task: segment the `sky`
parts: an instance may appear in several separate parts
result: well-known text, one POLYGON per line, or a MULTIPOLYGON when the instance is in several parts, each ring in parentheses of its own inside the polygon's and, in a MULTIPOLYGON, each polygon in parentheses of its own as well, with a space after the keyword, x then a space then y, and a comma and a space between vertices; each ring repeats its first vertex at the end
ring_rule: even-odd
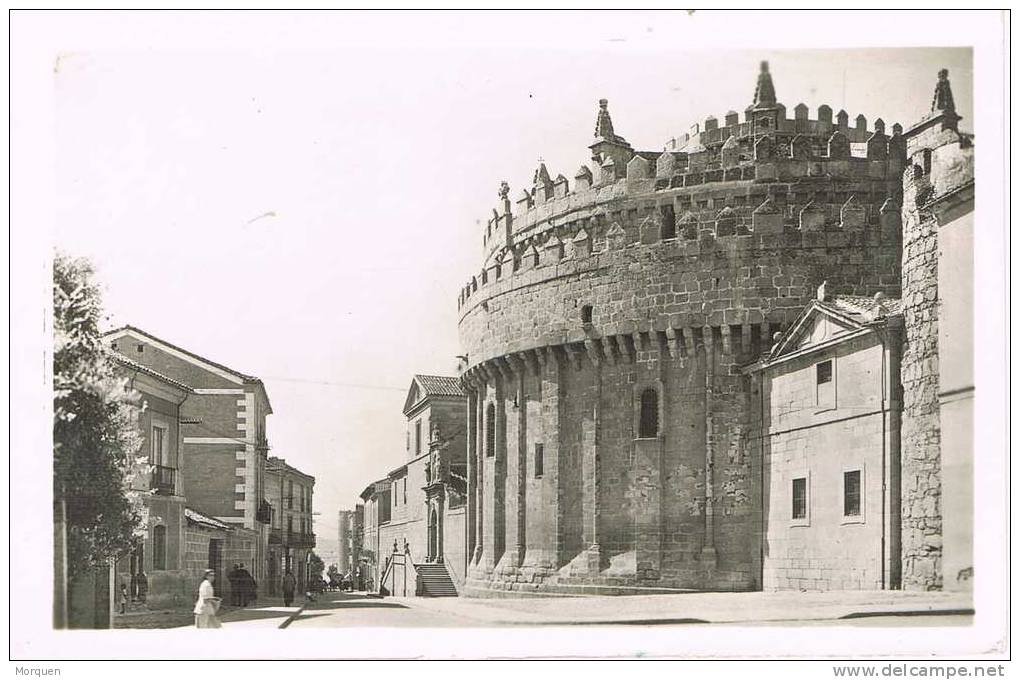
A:
MULTIPOLYGON (((489 15, 440 15, 427 42, 412 30, 423 15, 396 17, 329 15, 306 45, 291 34, 282 48, 237 39, 248 27, 239 21, 230 40, 68 49, 53 66, 56 201, 54 242, 62 251, 92 259, 103 288, 109 328, 129 324, 264 381, 275 412, 267 421, 271 452, 315 477, 316 532, 335 540, 337 509, 353 507, 361 490, 406 459, 402 405, 414 373, 456 375, 458 291, 481 266, 482 228, 505 178, 514 196, 529 183, 539 160, 571 179, 589 155, 599 98, 608 98, 615 129, 638 149, 656 150, 697 122, 750 104, 760 61, 768 59, 778 98, 789 110, 804 101, 814 118, 820 104, 887 122, 908 126, 929 110, 938 69, 947 67, 964 129, 973 131, 971 51, 965 48, 817 50, 705 49, 680 38, 701 30, 701 17, 675 13, 665 16, 627 15, 614 23, 601 16, 575 22, 563 39, 515 40, 521 17, 503 27, 489 15)), ((188 25, 169 21, 170 35, 188 25)))

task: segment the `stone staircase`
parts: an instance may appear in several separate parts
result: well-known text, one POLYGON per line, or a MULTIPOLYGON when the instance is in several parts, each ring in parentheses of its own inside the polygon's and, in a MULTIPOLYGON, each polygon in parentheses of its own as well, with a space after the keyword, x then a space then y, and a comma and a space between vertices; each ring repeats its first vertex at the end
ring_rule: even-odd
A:
POLYGON ((414 565, 421 578, 422 588, 421 596, 428 597, 458 597, 458 591, 444 564, 440 563, 424 563, 414 565))

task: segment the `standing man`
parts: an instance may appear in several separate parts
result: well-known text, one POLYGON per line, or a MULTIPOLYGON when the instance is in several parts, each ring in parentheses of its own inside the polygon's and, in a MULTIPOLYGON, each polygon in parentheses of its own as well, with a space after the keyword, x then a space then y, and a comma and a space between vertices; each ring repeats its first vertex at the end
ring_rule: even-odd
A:
POLYGON ((296 580, 290 569, 287 569, 283 579, 282 584, 284 603, 286 607, 290 607, 293 600, 296 587, 296 580))
POLYGON ((239 586, 239 590, 242 607, 247 607, 253 595, 252 588, 254 584, 254 580, 251 575, 241 562, 237 579, 239 586))
POLYGON ((231 604, 234 606, 240 606, 241 602, 241 587, 239 575, 240 573, 240 564, 234 563, 227 577, 230 586, 231 600, 231 604))

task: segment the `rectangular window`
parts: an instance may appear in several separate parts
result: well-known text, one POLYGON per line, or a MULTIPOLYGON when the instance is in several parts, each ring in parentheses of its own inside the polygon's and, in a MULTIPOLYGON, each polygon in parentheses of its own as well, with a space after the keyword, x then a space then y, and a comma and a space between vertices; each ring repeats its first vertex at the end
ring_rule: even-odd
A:
POLYGON ((816 364, 816 405, 822 408, 835 408, 835 385, 833 377, 833 360, 829 360, 816 364))
POLYGON ((152 426, 152 436, 150 461, 152 465, 166 466, 166 454, 165 447, 167 438, 166 435, 166 428, 161 426, 152 426))
POLYGON ((402 493, 403 503, 406 504, 407 502, 407 480, 405 476, 402 483, 402 493))
POLYGON ((534 472, 534 476, 538 478, 542 477, 544 472, 544 445, 540 443, 535 444, 534 472))
POLYGON ((419 419, 415 424, 415 454, 420 456, 422 445, 422 431, 421 422, 419 419))
POLYGON ((294 490, 292 481, 288 481, 287 507, 289 509, 293 509, 293 500, 294 490))
POLYGON ((797 478, 792 480, 792 519, 807 519, 807 478, 797 478))
POLYGON ((861 514, 861 470, 854 470, 843 472, 843 484, 844 488, 843 499, 843 515, 846 517, 859 517, 861 514))

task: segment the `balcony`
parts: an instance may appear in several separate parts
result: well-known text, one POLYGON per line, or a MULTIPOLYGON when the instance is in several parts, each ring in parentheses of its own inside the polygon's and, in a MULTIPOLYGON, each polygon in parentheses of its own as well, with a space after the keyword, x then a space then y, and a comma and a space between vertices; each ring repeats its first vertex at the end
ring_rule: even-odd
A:
POLYGON ((158 465, 154 465, 152 471, 150 481, 150 490, 152 490, 158 495, 175 495, 176 485, 176 468, 158 465))
POLYGON ((271 523, 272 517, 272 505, 267 501, 263 499, 259 504, 256 513, 256 521, 263 524, 267 524, 271 523))

